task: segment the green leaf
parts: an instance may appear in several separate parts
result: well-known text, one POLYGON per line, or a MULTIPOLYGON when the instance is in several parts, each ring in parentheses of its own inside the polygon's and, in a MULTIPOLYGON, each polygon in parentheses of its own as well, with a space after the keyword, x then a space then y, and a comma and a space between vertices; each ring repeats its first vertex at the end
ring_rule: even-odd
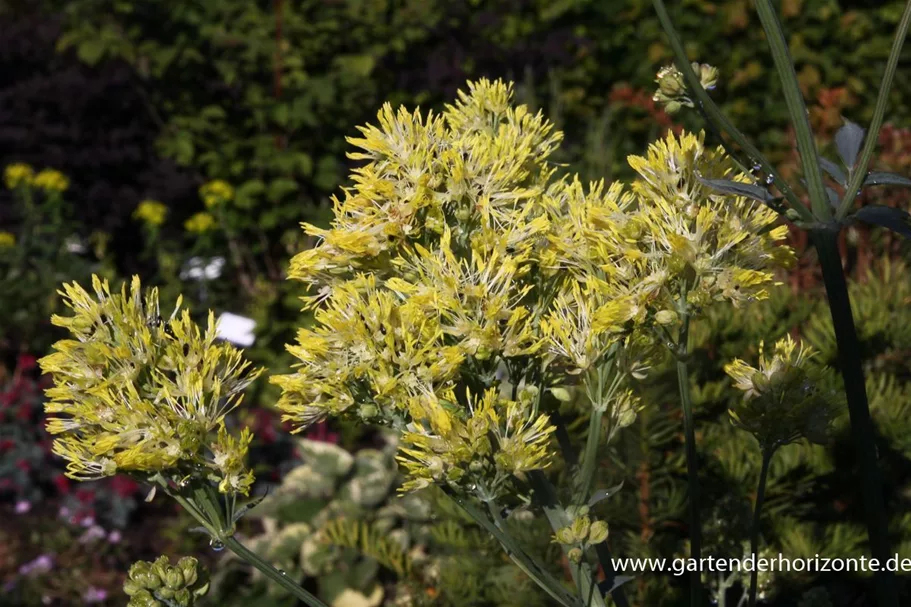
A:
POLYGON ((863 185, 863 187, 881 185, 892 185, 904 187, 911 187, 911 179, 897 174, 885 172, 870 172, 865 179, 863 185))
POLYGON ((722 179, 706 179, 701 177, 697 177, 701 183, 721 192, 738 196, 747 197, 766 204, 776 199, 766 188, 751 184, 722 179))
POLYGON ((841 185, 846 185, 847 181, 847 176, 843 169, 834 162, 824 157, 820 156, 819 160, 821 169, 841 185))
POLYGON ((77 51, 77 55, 81 61, 89 65, 95 65, 101 60, 106 50, 105 40, 100 37, 89 37, 78 46, 77 51))
POLYGON ((850 121, 846 120, 844 125, 838 130, 835 136, 836 147, 840 156, 846 167, 851 168, 856 164, 858 154, 864 139, 865 133, 865 129, 850 121))
POLYGON ((297 191, 299 186, 295 180, 284 178, 277 178, 270 183, 267 196, 270 201, 274 202, 278 202, 288 194, 297 191))
POLYGON ((257 197, 265 192, 266 186, 260 179, 255 179, 246 182, 239 186, 235 194, 235 204, 240 208, 250 209, 256 205, 257 197))
POLYGON ((589 500, 588 506, 592 507, 601 501, 617 493, 623 486, 623 482, 610 488, 596 491, 589 500))
POLYGON ((871 224, 885 227, 901 235, 906 238, 911 238, 911 214, 901 209, 890 207, 871 205, 860 208, 854 215, 854 218, 865 222, 871 224))

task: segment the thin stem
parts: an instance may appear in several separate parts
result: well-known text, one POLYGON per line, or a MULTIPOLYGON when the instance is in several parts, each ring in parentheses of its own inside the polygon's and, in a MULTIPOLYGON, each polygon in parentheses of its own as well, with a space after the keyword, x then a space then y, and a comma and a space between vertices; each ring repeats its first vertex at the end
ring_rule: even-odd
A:
POLYGON ((876 145, 878 141, 878 136, 884 117, 885 110, 894 75, 896 71, 900 53, 911 21, 911 0, 909 0, 906 5, 895 36, 881 84, 872 120, 866 134, 864 145, 857 166, 851 169, 849 181, 844 196, 837 210, 836 219, 843 219, 852 204, 863 182, 876 145))
POLYGON ((223 543, 239 557, 260 571, 267 577, 311 607, 328 607, 324 602, 301 587, 287 576, 285 572, 278 570, 255 553, 251 551, 238 541, 234 536, 224 538, 223 543))
MULTIPOLYGON (((887 512, 884 502, 881 475, 877 460, 875 428, 870 413, 865 387, 859 339, 856 332, 851 304, 837 242, 837 233, 833 231, 816 231, 811 234, 819 256, 838 348, 839 363, 844 383, 856 459, 859 464, 860 484, 872 556, 883 563, 891 557, 887 512)), ((897 589, 893 574, 882 567, 874 576, 878 607, 895 607, 899 606, 897 589)))
POLYGON ((591 494, 597 462, 597 457, 602 430, 602 420, 604 412, 599 406, 593 406, 591 411, 586 444, 582 460, 582 467, 577 478, 578 485, 576 501, 581 504, 586 502, 591 494))
MULTIPOLYGON (((563 419, 559 412, 555 412, 550 416, 556 428, 555 433, 567 466, 571 468, 577 464, 578 457, 573 448, 563 419)), ((614 586, 616 575, 610 549, 606 541, 598 544, 595 548, 598 559, 605 576, 605 585, 609 588, 614 586)), ((618 607, 629 607, 629 602, 622 587, 618 587, 610 594, 618 607)), ((582 504, 587 497, 587 492, 580 500, 582 504)), ((597 426, 600 430, 600 415, 597 426)), ((590 438, 592 425, 589 428, 590 438)))
POLYGON ((815 219, 811 211, 803 203, 760 150, 741 133, 721 111, 702 86, 699 78, 692 69, 681 40, 674 27, 663 0, 652 0, 660 22, 667 36, 679 69, 687 80, 688 92, 697 100, 701 109, 718 130, 728 134, 748 155, 752 160, 761 166, 762 170, 773 178, 774 183, 787 199, 791 207, 799 213, 804 221, 812 223, 815 219))
POLYGON ((830 221, 833 216, 825 189, 814 137, 810 125, 808 111, 803 97, 781 24, 770 0, 756 0, 757 12, 765 32, 782 85, 785 100, 795 132, 801 162, 814 215, 820 221, 830 221))
MULTIPOLYGON (((761 513, 764 500, 767 479, 770 461, 774 453, 774 449, 763 449, 762 463, 758 487, 751 528, 751 552, 755 561, 757 557, 759 546, 760 525, 761 513)), ((758 582, 758 570, 754 563, 751 572, 749 595, 749 607, 754 607, 758 582)))
MULTIPOLYGON (((698 562, 701 557, 701 541, 700 494, 695 429, 689 383, 688 365, 686 361, 688 354, 689 316, 684 314, 679 336, 676 367, 677 367, 679 394, 684 415, 685 449, 686 454, 689 498, 690 556, 698 562)), ((694 607, 702 604, 701 574, 695 570, 690 573, 690 604, 694 607)))
MULTIPOLYGON (((555 488, 540 470, 530 471, 528 476, 531 484, 540 501, 546 516, 554 532, 570 525, 572 522, 559 502, 555 488)), ((580 593, 581 604, 586 607, 606 607, 606 603, 598 585, 593 576, 591 569, 586 562, 575 563, 570 560, 570 571, 580 593)), ((568 546, 562 546, 564 554, 568 554, 569 550, 568 546)))
POLYGON ((444 493, 450 497, 468 516, 498 540, 512 561, 553 599, 565 607, 578 607, 579 603, 577 599, 568 593, 558 580, 549 573, 522 549, 509 534, 493 504, 488 504, 491 518, 489 518, 472 503, 449 489, 441 487, 444 493))

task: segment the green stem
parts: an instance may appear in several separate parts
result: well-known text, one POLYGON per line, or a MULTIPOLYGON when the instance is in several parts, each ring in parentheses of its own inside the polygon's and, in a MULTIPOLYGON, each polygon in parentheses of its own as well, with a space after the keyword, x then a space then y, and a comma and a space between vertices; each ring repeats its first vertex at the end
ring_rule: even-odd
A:
MULTIPOLYGON (((762 463, 754 511, 751 528, 751 553, 755 561, 758 557, 761 512, 764 500, 767 479, 770 462, 774 453, 774 449, 763 449, 762 463)), ((754 607, 758 582, 758 571, 754 563, 751 572, 749 595, 749 607, 754 607)))
POLYGON ((553 599, 565 607, 578 607, 578 601, 566 591, 559 581, 555 578, 523 550, 508 533, 494 505, 488 504, 491 517, 490 519, 472 503, 449 489, 441 487, 444 492, 474 521, 497 539, 512 561, 553 599))
POLYGON ((831 221, 832 211, 825 189, 814 137, 811 129, 807 107, 799 87, 799 83, 780 22, 770 0, 756 0, 756 8, 767 38, 776 68, 781 81, 785 100, 795 132, 801 161, 814 216, 820 221, 831 221))
POLYGON ((241 544, 238 540, 218 527, 222 527, 224 522, 219 503, 212 500, 212 496, 207 493, 204 488, 197 488, 194 492, 195 498, 202 502, 202 508, 193 500, 170 490, 166 480, 162 478, 159 482, 168 494, 172 497, 209 532, 212 539, 222 543, 229 548, 239 557, 254 567, 311 607, 328 607, 326 604, 291 580, 285 573, 278 570, 241 544))
POLYGON ((851 171, 844 198, 839 205, 836 215, 836 219, 842 219, 850 208, 863 182, 876 145, 878 141, 878 135, 883 121, 886 105, 902 47, 911 21, 911 0, 909 0, 906 5, 895 36, 881 84, 872 120, 866 134, 864 145, 856 168, 848 167, 851 171))
MULTIPOLYGON (((856 457, 859 464, 860 484, 872 556, 883 563, 892 556, 888 534, 888 518, 883 496, 881 475, 877 459, 875 431, 869 408, 865 387, 860 345, 856 331, 850 299, 837 242, 837 233, 833 231, 816 231, 811 234, 819 256, 837 343, 839 360, 844 384, 856 457)), ((897 607, 899 603, 894 575, 883 568, 874 575, 878 607, 897 607)))
POLYGON ((772 177, 776 186, 785 196, 790 204, 801 216, 804 221, 812 223, 815 219, 811 211, 801 201, 786 182, 756 146, 745 137, 721 111, 702 86, 700 79, 692 69, 681 40, 674 27, 663 0, 652 0, 660 22, 666 34, 675 57, 678 68, 684 75, 687 82, 688 92, 697 100, 701 109, 714 124, 717 129, 729 135, 748 155, 753 161, 760 165, 763 171, 772 177))
MULTIPOLYGON (((551 416, 556 428, 556 435, 565 461, 570 469, 576 465, 578 458, 571 444, 562 416, 556 412, 551 416), (566 438, 561 440, 561 435, 566 438)), ((605 585, 609 588, 613 587, 616 579, 616 571, 614 570, 611 552, 606 540, 595 547, 596 553, 605 577, 605 585)), ((629 607, 629 603, 623 588, 616 588, 611 595, 618 607, 629 607)), ((593 409, 592 420, 589 430, 589 436, 586 448, 587 453, 591 439, 592 427, 594 427, 594 411, 593 409)), ((590 483, 589 488, 585 494, 581 494, 579 503, 584 503, 590 491, 590 483)), ((600 416, 599 414, 597 426, 600 430, 600 416)))
MULTIPOLYGON (((555 488, 540 470, 536 470, 529 473, 529 480, 540 501, 546 516, 554 532, 570 525, 572 522, 559 502, 555 488)), ((584 561, 576 563, 569 561, 571 574, 580 593, 581 603, 584 607, 606 607, 604 597, 592 574, 592 570, 588 563, 584 561)), ((563 546, 564 554, 568 554, 570 548, 563 546)))
POLYGON ((590 496, 594 480, 594 475, 597 464, 597 457, 602 429, 602 420, 604 412, 600 407, 593 406, 591 411, 586 444, 582 460, 582 467, 578 476, 577 503, 584 504, 590 496))
MULTIPOLYGON (((701 542, 700 491, 698 475, 698 465, 694 422, 689 384, 688 366, 686 361, 688 354, 689 316, 684 314, 679 336, 676 366, 681 403, 684 415, 685 448, 687 468, 689 500, 690 556, 698 562, 701 557, 701 542)), ((690 573, 690 604, 694 607, 702 605, 701 573, 695 570, 690 573)))
POLYGON ((287 576, 285 572, 278 570, 255 553, 251 551, 238 541, 234 536, 224 538, 223 543, 239 557, 260 571, 266 576, 297 598, 311 607, 328 607, 324 602, 304 589, 287 576))

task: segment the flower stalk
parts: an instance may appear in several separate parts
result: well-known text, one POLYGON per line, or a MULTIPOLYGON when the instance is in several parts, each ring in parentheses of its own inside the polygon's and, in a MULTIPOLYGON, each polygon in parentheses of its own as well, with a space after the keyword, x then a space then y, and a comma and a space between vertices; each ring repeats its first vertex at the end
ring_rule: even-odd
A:
MULTIPOLYGON (((860 345, 854 321, 852 308, 837 243, 837 234, 833 231, 817 231, 812 234, 821 267, 837 342, 840 369, 843 379, 856 458, 866 521, 872 556, 885 563, 892 555, 888 533, 888 516, 883 497, 881 472, 878 464, 875 429, 870 413, 863 371, 860 345)), ((894 574, 881 568, 874 576, 878 604, 883 607, 891 607, 899 605, 897 589, 894 574)))
MULTIPOLYGON (((689 383, 689 374, 688 369, 689 315, 683 312, 676 354, 676 365, 680 398, 684 417, 685 450, 687 466, 689 517, 690 557, 698 562, 701 557, 701 533, 700 488, 698 474, 698 455, 696 446, 695 427, 689 383)), ((702 585, 700 572, 693 570, 690 574, 690 603, 695 606, 702 604, 702 585)))
MULTIPOLYGON (((764 503, 768 472, 771 460, 774 453, 774 449, 763 449, 761 471, 757 490, 757 494, 751 526, 751 553, 755 559, 758 554, 759 546, 760 524, 762 508, 764 503)), ((748 603, 749 607, 754 607, 755 605, 758 581, 758 570, 754 566, 751 571, 748 603)))

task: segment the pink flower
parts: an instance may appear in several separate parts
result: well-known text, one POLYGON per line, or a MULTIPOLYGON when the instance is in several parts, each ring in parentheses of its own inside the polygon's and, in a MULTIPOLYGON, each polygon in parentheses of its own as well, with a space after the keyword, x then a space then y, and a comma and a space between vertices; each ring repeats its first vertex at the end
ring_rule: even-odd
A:
POLYGON ((116 544, 120 542, 122 538, 122 535, 120 531, 115 529, 110 532, 107 537, 107 541, 112 544, 116 544))
POLYGON ((16 503, 15 508, 15 514, 23 514, 29 512, 31 508, 31 503, 25 500, 21 500, 16 503))
POLYGON ((104 589, 98 588, 91 586, 83 595, 83 600, 87 603, 96 603, 105 601, 108 595, 104 589))

